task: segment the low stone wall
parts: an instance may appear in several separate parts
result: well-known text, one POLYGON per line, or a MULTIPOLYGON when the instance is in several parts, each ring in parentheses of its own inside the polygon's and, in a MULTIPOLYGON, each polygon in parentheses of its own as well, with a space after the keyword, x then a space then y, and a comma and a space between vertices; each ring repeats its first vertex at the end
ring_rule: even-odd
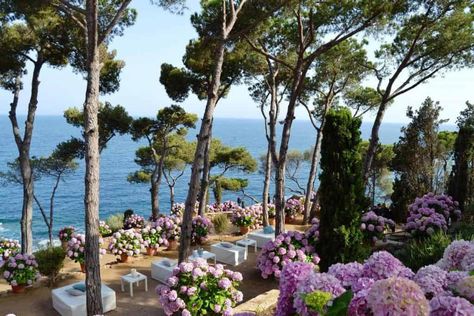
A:
POLYGON ((264 293, 244 303, 237 306, 234 310, 236 316, 242 315, 248 316, 252 315, 259 316, 267 316, 273 315, 273 312, 277 304, 279 294, 279 290, 275 289, 264 293))

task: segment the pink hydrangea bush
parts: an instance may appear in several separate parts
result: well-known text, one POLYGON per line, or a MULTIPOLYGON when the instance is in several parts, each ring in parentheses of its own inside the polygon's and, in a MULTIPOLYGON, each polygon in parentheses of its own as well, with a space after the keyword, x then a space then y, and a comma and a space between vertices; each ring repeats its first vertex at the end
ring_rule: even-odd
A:
POLYGON ((207 239, 209 233, 213 226, 211 221, 207 218, 202 216, 197 215, 199 216, 194 217, 192 221, 192 243, 195 244, 200 244, 204 243, 207 239))
POLYGON ((393 220, 377 215, 374 211, 370 211, 362 215, 361 220, 362 222, 360 227, 365 239, 372 242, 383 239, 384 237, 384 232, 389 229, 395 228, 395 223, 393 220))
POLYGON ((279 286, 279 291, 280 291, 278 299, 276 312, 275 315, 280 316, 293 315, 296 311, 294 307, 294 294, 296 290, 297 283, 302 279, 306 278, 310 272, 316 269, 316 267, 314 264, 305 262, 290 262, 283 267, 280 279, 279 286))
POLYGON ((149 225, 147 226, 141 230, 141 234, 143 242, 143 246, 147 248, 155 248, 155 249, 164 244, 164 240, 162 237, 162 232, 160 227, 153 227, 149 225))
POLYGON ((242 227, 250 227, 254 226, 257 220, 257 217, 255 213, 252 209, 248 208, 241 208, 239 207, 234 209, 232 214, 231 221, 235 226, 242 227))
POLYGON ((311 245, 316 246, 316 244, 319 238, 319 221, 317 218, 313 218, 311 221, 311 226, 305 233, 306 236, 308 240, 311 245))
POLYGON ((155 228, 160 230, 162 233, 161 237, 162 237, 164 246, 168 246, 170 240, 179 240, 181 233, 181 217, 170 215, 172 216, 164 216, 159 218, 154 222, 150 225, 155 228))
POLYGON ((337 278, 330 274, 326 273, 320 273, 312 270, 305 278, 299 280, 294 296, 294 306, 298 315, 305 316, 318 316, 319 312, 310 309, 305 301, 306 296, 317 291, 329 293, 331 298, 332 299, 336 298, 346 291, 341 282, 337 278))
POLYGON ((421 236, 432 235, 436 230, 446 231, 451 224, 461 218, 461 213, 458 202, 453 200, 452 197, 445 195, 436 195, 433 193, 429 193, 420 198, 416 198, 413 204, 409 205, 409 214, 405 228, 415 236, 421 236))
POLYGON ((424 294, 423 290, 414 282, 406 278, 400 277, 390 277, 390 278, 379 280, 374 283, 369 290, 366 298, 368 307, 374 315, 428 315, 429 311, 429 303, 424 294))
POLYGON ((241 302, 243 298, 242 292, 238 291, 238 287, 243 278, 241 273, 225 269, 223 265, 219 264, 212 266, 202 259, 198 259, 191 262, 183 262, 173 270, 173 274, 168 280, 166 285, 161 285, 156 288, 160 303, 163 308, 166 315, 183 315, 187 316, 210 315, 233 315, 233 308, 237 303, 241 302))
POLYGON ((429 265, 424 267, 420 268, 413 278, 413 279, 421 288, 424 292, 426 297, 431 298, 436 295, 440 295, 446 292, 446 289, 448 285, 447 276, 448 273, 437 266, 433 265, 429 265))
POLYGON ((21 247, 17 240, 9 239, 0 239, 0 256, 3 260, 7 260, 10 256, 13 256, 21 251, 21 247))
POLYGON ((454 270, 458 270, 471 271, 469 270, 464 270, 464 268, 468 268, 474 265, 474 241, 455 240, 444 250, 443 257, 436 265, 447 271, 454 270))
POLYGON ((303 212, 304 204, 302 200, 302 199, 295 198, 291 198, 286 201, 285 206, 285 216, 291 219, 293 219, 297 216, 303 212))
POLYGON ((277 236, 274 241, 268 241, 263 247, 258 257, 258 263, 257 265, 261 272, 262 277, 265 279, 273 275, 278 278, 280 277, 282 268, 287 264, 291 262, 311 262, 315 264, 318 264, 320 260, 319 256, 315 253, 315 249, 309 242, 305 234, 297 231, 288 231, 277 236))
POLYGON ((145 218, 137 214, 132 214, 125 219, 124 224, 124 229, 126 230, 134 228, 140 229, 144 227, 145 225, 145 218))
POLYGON ((140 254, 144 247, 144 242, 141 233, 137 232, 133 230, 123 230, 123 229, 113 234, 112 238, 110 241, 109 248, 110 252, 114 255, 128 255, 129 257, 136 256, 140 254))
MULTIPOLYGON (((76 232, 68 242, 68 245, 66 251, 66 256, 72 260, 78 263, 83 264, 85 263, 85 234, 76 234, 76 232)), ((99 249, 100 255, 105 254, 106 250, 100 247, 99 249)), ((99 240, 99 246, 102 246, 103 242, 102 237, 99 240)))
POLYGON ((0 271, 1 275, 9 284, 13 286, 24 285, 32 285, 40 276, 38 269, 38 265, 34 256, 35 255, 30 255, 17 253, 15 256, 10 256, 6 261, 0 261, 0 271))
POLYGON ((474 306, 468 301, 463 298, 459 297, 455 297, 443 295, 432 298, 430 302, 430 316, 434 316, 465 315, 474 315, 474 306))
POLYGON ((351 262, 346 264, 338 263, 331 265, 328 269, 328 274, 329 274, 337 278, 341 283, 343 287, 347 288, 351 288, 351 286, 361 278, 363 274, 363 265, 357 262, 351 262))
POLYGON ((408 268, 404 266, 402 262, 386 251, 380 251, 374 253, 364 262, 363 269, 363 276, 377 280, 385 279, 391 277, 403 277, 410 278, 414 276, 414 273, 408 268))
POLYGON ((111 235, 112 233, 112 231, 109 226, 105 221, 100 221, 99 224, 99 232, 102 237, 106 237, 111 235))
POLYGON ((64 227, 59 231, 58 236, 61 242, 68 242, 73 236, 75 232, 75 228, 72 226, 66 226, 68 227, 64 227))

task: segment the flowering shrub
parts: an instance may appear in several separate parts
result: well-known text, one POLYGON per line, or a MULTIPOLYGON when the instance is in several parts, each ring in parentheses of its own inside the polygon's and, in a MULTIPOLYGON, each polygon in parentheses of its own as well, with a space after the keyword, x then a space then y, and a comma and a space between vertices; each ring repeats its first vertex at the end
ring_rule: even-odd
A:
POLYGON ((159 218, 156 222, 152 223, 152 227, 153 227, 162 232, 161 238, 163 239, 163 244, 168 247, 168 240, 177 240, 180 238, 181 230, 181 217, 170 215, 172 216, 164 216, 159 218))
POLYGON ((141 216, 136 214, 132 214, 125 219, 124 224, 124 228, 125 230, 133 228, 143 228, 145 223, 145 221, 144 217, 141 216))
POLYGON ((113 255, 120 255, 124 254, 130 256, 138 256, 143 248, 144 243, 141 234, 132 230, 123 230, 123 229, 115 233, 114 233, 109 245, 109 249, 113 255))
POLYGON ((167 285, 159 285, 156 290, 161 304, 166 315, 173 315, 180 312, 180 315, 194 316, 201 315, 232 315, 233 311, 232 308, 243 299, 243 293, 237 290, 242 278, 242 274, 226 269, 220 264, 216 264, 215 267, 211 266, 203 259, 198 259, 191 262, 183 262, 173 270, 173 276, 168 279, 167 285))
POLYGON ((306 236, 308 240, 311 245, 315 246, 319 238, 319 221, 317 218, 313 218, 311 222, 311 226, 305 233, 306 236))
POLYGON ((444 293, 447 286, 447 272, 434 265, 430 265, 422 268, 418 270, 413 279, 421 288, 424 292, 426 297, 432 298, 433 296, 440 295, 444 293))
POLYGON ((275 218, 276 216, 276 209, 275 204, 269 203, 267 205, 268 217, 271 218, 275 218))
POLYGON ((363 266, 363 276, 377 280, 385 279, 391 277, 405 277, 409 278, 413 277, 414 273, 408 268, 403 265, 402 262, 386 251, 380 251, 372 254, 365 262, 363 266))
POLYGON ((233 213, 231 218, 231 222, 235 225, 239 227, 248 227, 252 226, 255 222, 256 220, 254 212, 252 212, 252 210, 248 208, 239 208, 241 207, 233 209, 233 213))
POLYGON ((458 315, 474 315, 474 306, 468 301, 463 298, 442 295, 433 298, 430 302, 430 316, 435 316, 458 315))
POLYGON ((183 203, 174 203, 171 209, 171 215, 178 216, 182 217, 184 213, 185 208, 185 204, 183 203))
POLYGON ((460 205, 449 196, 445 195, 436 195, 433 193, 429 193, 420 198, 416 198, 414 203, 409 206, 409 215, 407 219, 406 229, 414 235, 421 236, 432 235, 437 230, 446 231, 452 222, 459 220, 461 217, 461 212, 458 207, 460 205))
POLYGON ((75 228, 72 226, 69 226, 62 228, 59 232, 58 236, 61 242, 68 242, 72 237, 75 232, 75 228))
POLYGON ((329 274, 337 278, 341 283, 344 288, 349 288, 361 278, 363 271, 363 265, 357 262, 353 262, 345 264, 338 263, 331 265, 328 269, 328 274, 329 274))
MULTIPOLYGON (((474 262, 470 260, 474 257, 472 254, 474 251, 474 242, 470 241, 460 240, 455 240, 444 250, 443 257, 441 260, 436 263, 436 265, 445 270, 463 270, 464 267, 469 268, 474 262)), ((469 269, 465 271, 470 271, 469 269)))
POLYGON ((455 292, 457 293, 461 296, 468 300, 472 303, 474 302, 474 276, 468 276, 458 281, 454 287, 455 292))
POLYGON ((18 254, 10 256, 6 261, 0 261, 0 272, 3 277, 9 284, 13 286, 24 285, 31 285, 39 278, 38 265, 34 256, 32 255, 22 254, 18 254))
MULTIPOLYGON (((72 238, 68 241, 68 246, 66 252, 66 256, 77 263, 84 264, 85 260, 85 235, 83 234, 73 234, 72 238)), ((105 249, 101 248, 99 248, 100 253, 101 255, 105 254, 105 249)), ((102 245, 103 241, 104 240, 100 239, 98 244, 102 245)))
POLYGON ((408 279, 400 277, 389 277, 391 278, 376 281, 369 290, 366 298, 368 308, 372 311, 373 315, 428 315, 429 309, 429 304, 425 297, 423 292, 419 286, 414 282, 408 279))
POLYGON ((288 231, 277 236, 274 241, 267 242, 263 247, 258 259, 258 268, 260 269, 262 277, 265 279, 272 275, 279 278, 283 267, 288 263, 297 261, 302 262, 313 262, 315 265, 319 263, 320 259, 314 251, 314 247, 310 245, 305 234, 297 231, 288 231))
POLYGON ((317 295, 316 300, 319 295, 319 302, 328 303, 330 299, 338 297, 346 291, 339 280, 333 276, 327 273, 321 273, 312 271, 303 279, 298 282, 295 294, 294 306, 298 315, 305 316, 315 316, 324 311, 327 306, 324 304, 317 306, 317 310, 307 305, 316 305, 311 304, 306 300, 307 296, 316 291, 324 292, 330 294, 329 297, 326 295, 329 299, 325 302, 320 298, 324 298, 324 294, 317 295))
POLYGON ((21 247, 18 241, 10 239, 0 239, 0 258, 3 258, 3 260, 7 260, 9 257, 13 255, 13 256, 19 252, 20 252, 21 247))
POLYGON ((159 246, 164 244, 164 241, 162 237, 162 232, 160 228, 158 226, 157 228, 149 226, 147 226, 141 230, 141 235, 143 242, 143 246, 149 248, 158 248, 159 246))
POLYGON ((361 229, 364 235, 364 239, 374 242, 378 240, 383 239, 384 235, 384 231, 387 229, 391 229, 395 227, 395 223, 393 220, 377 215, 374 211, 370 211, 362 215, 361 221, 362 221, 361 225, 361 229))
POLYGON ((200 216, 198 216, 192 219, 192 243, 199 244, 201 244, 207 240, 207 237, 211 228, 212 228, 212 223, 208 218, 200 216))
POLYGON ((304 206, 301 199, 295 198, 291 198, 286 201, 285 206, 285 215, 290 218, 293 219, 299 214, 303 212, 303 208, 304 206))
POLYGON ((279 291, 280 291, 277 304, 276 315, 293 315, 296 311, 293 305, 294 297, 294 293, 296 290, 297 282, 301 279, 306 278, 308 274, 316 268, 313 263, 299 262, 290 262, 284 266, 282 270, 281 275, 279 286, 279 291))
POLYGON ((99 224, 99 231, 100 235, 104 237, 112 234, 112 231, 109 226, 105 221, 100 221, 99 224))

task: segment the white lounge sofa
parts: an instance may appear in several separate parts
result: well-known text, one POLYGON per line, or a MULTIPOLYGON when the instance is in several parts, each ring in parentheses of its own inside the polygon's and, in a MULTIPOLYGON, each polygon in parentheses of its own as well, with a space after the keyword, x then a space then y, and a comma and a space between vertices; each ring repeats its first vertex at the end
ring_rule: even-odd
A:
POLYGON ((258 249, 259 248, 262 248, 268 241, 272 241, 275 240, 275 235, 274 233, 266 234, 264 233, 263 229, 261 229, 252 232, 248 234, 247 238, 250 239, 256 240, 258 249))
MULTIPOLYGON (((52 290, 52 299, 53 307, 60 315, 65 316, 87 316, 86 301, 86 295, 85 291, 82 295, 77 296, 73 296, 67 292, 69 289, 73 289, 74 284, 79 284, 84 282, 78 282, 70 285, 52 290)), ((102 301, 104 314, 105 313, 116 309, 116 296, 115 291, 107 286, 102 284, 101 291, 102 301)))
POLYGON ((238 246, 231 243, 225 242, 220 242, 215 244, 211 245, 211 252, 216 255, 216 260, 220 262, 228 264, 234 266, 236 266, 247 260, 247 249, 244 247, 238 246))
POLYGON ((172 276, 173 272, 173 270, 176 266, 177 265, 177 261, 176 260, 168 259, 165 258, 157 261, 153 261, 151 265, 151 277, 156 280, 162 283, 167 283, 168 278, 172 276))

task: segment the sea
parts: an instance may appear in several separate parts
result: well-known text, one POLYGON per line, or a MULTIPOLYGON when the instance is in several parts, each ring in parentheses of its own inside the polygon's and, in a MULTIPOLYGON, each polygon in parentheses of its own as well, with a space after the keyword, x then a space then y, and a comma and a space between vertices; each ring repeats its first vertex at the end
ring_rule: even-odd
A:
MULTIPOLYGON (((108 144, 102 153, 100 171, 100 218, 104 220, 110 215, 130 209, 146 218, 150 215, 150 196, 148 184, 132 184, 127 181, 127 176, 139 168, 134 161, 135 152, 138 147, 145 145, 144 142, 134 142, 128 135, 114 137, 108 144)), ((79 168, 73 173, 66 176, 60 184, 56 194, 54 220, 54 236, 63 226, 72 225, 83 231, 84 225, 84 162, 79 160, 79 168)), ((266 142, 263 120, 254 119, 214 118, 213 137, 218 138, 226 145, 243 146, 257 159, 266 152, 266 142)), ((72 136, 81 137, 80 129, 67 124, 63 116, 37 116, 35 124, 31 152, 31 156, 48 156, 58 143, 67 140, 72 136)), ((0 238, 8 238, 19 239, 22 201, 22 189, 20 185, 0 182, 0 238)), ((2 115, 0 119, 0 172, 7 170, 7 163, 15 159, 18 153, 12 134, 11 126, 7 116, 2 115)), ((307 150, 314 144, 316 132, 309 121, 295 120, 292 130, 290 149, 307 150)), ((247 194, 260 199, 263 183, 263 174, 258 171, 249 175, 237 171, 226 174, 231 177, 244 177, 248 179, 247 194)), ((34 247, 45 245, 47 237, 47 229, 38 209, 35 204, 33 220, 34 247)), ((381 143, 392 144, 398 140, 402 124, 394 123, 383 123, 380 132, 381 143)), ((53 184, 51 179, 44 178, 35 182, 35 193, 45 208, 49 208, 49 198, 53 184)), ((190 172, 188 168, 175 187, 177 202, 185 202, 190 172)), ((169 213, 170 207, 168 187, 163 183, 160 194, 160 208, 162 213, 169 213)), ((299 181, 304 184, 307 178, 309 168, 308 164, 303 164, 298 174, 299 181)), ((362 139, 369 139, 371 122, 364 122, 361 127, 362 139)), ((225 192, 223 200, 245 198, 239 193, 225 192)), ((188 134, 189 139, 195 139, 197 131, 192 129, 188 134)), ((456 126, 446 125, 443 129, 454 130, 456 126)), ((19 117, 20 124, 24 122, 24 117, 19 117)), ((248 198, 246 204, 252 203, 248 198)))

